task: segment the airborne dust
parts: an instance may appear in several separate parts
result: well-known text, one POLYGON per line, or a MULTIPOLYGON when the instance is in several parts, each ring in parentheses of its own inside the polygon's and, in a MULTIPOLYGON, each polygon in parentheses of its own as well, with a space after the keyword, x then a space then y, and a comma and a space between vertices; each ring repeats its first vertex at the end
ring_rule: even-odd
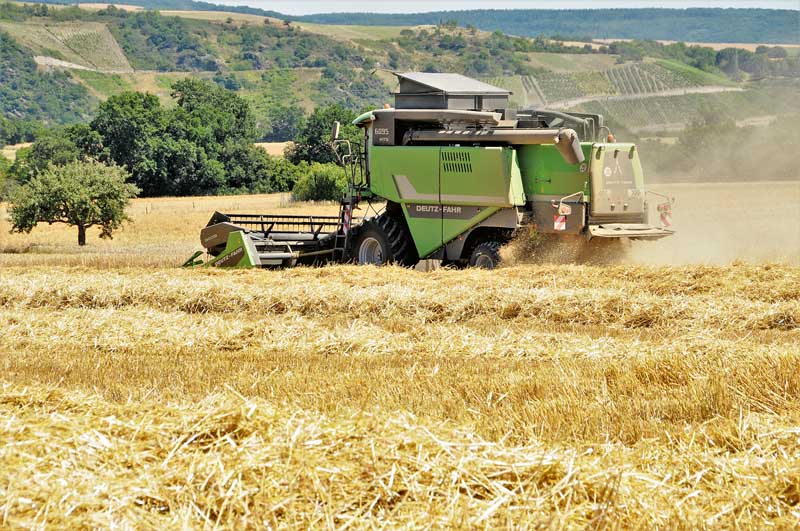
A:
MULTIPOLYGON (((594 263, 625 262, 654 265, 725 264, 735 261, 800 263, 800 172, 796 168, 796 153, 800 145, 800 135, 789 119, 773 122, 769 127, 736 127, 695 130, 676 140, 684 144, 673 147, 645 141, 640 146, 645 172, 647 189, 675 198, 671 219, 675 235, 661 240, 628 242, 623 245, 593 241, 587 244, 579 239, 556 238, 552 241, 524 233, 510 244, 504 256, 507 264, 549 262, 563 263, 582 262, 594 263)), ((656 205, 664 200, 649 194, 651 225, 661 225, 656 205)))

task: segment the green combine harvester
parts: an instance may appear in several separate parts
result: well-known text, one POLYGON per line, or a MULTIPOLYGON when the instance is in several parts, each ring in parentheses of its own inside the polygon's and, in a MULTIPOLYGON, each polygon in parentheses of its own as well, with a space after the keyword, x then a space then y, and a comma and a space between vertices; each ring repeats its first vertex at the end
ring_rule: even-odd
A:
POLYGON ((339 141, 339 123, 332 132, 333 148, 349 174, 349 187, 336 217, 215 213, 201 233, 201 243, 211 258, 202 261, 200 251, 185 264, 189 266, 240 267, 273 267, 340 262, 381 265, 393 263, 411 267, 426 258, 457 266, 493 268, 500 262, 500 249, 521 228, 533 225, 539 234, 581 236, 585 239, 658 239, 674 234, 669 228, 672 201, 659 194, 660 227, 649 224, 647 194, 638 151, 634 144, 616 142, 601 115, 557 112, 548 110, 512 110, 508 106, 510 92, 457 74, 398 73, 400 89, 395 95, 395 106, 361 114, 353 123, 364 131, 363 142, 339 141), (372 214, 353 217, 358 211, 372 214))

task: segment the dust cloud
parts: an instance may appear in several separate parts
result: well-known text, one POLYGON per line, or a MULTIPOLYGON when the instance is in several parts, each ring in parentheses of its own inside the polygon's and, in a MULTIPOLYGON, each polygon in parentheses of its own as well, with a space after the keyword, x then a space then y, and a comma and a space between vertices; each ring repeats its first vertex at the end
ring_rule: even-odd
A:
MULTIPOLYGON (((737 260, 752 262, 770 261, 800 263, 800 180, 796 181, 739 183, 687 184, 653 184, 649 189, 676 197, 673 209, 673 227, 676 231, 675 236, 652 242, 632 242, 626 258, 635 263, 673 265, 695 263, 721 264, 737 260)), ((657 225, 660 217, 651 204, 650 222, 657 225)))
MULTIPOLYGON (((753 263, 770 262, 800 264, 800 180, 791 182, 654 184, 649 189, 676 198, 673 206, 672 227, 677 233, 669 237, 651 241, 635 241, 595 238, 588 242, 581 236, 538 235, 532 230, 524 230, 502 250, 502 255, 505 266, 528 263, 582 263, 598 265, 621 263, 652 265, 725 264, 739 260, 753 263)), ((661 200, 654 198, 650 205, 650 224, 661 226, 656 206, 661 200)))

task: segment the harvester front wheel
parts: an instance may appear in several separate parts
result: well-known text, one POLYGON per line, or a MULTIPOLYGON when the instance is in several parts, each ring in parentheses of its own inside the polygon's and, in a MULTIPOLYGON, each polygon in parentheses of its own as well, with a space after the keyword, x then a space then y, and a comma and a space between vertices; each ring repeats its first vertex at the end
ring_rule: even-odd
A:
POLYGON ((403 223, 391 216, 384 213, 377 217, 364 223, 354 243, 353 250, 353 258, 359 265, 384 265, 392 263, 409 267, 414 266, 419 260, 409 234, 403 223))
POLYGON ((500 250, 502 243, 495 240, 489 240, 478 244, 473 250, 469 259, 469 266, 479 268, 492 270, 497 267, 501 261, 500 250))

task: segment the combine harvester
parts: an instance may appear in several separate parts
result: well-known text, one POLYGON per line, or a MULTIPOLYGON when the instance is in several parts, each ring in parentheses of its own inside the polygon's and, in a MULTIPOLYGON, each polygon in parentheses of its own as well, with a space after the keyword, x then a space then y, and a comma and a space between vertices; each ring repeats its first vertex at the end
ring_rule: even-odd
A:
POLYGON ((336 217, 215 213, 201 233, 201 241, 211 258, 203 262, 198 251, 185 266, 261 267, 350 262, 379 265, 393 263, 411 267, 422 259, 440 260, 447 265, 493 268, 500 262, 499 250, 520 228, 533 225, 539 234, 571 235, 578 245, 584 239, 656 239, 674 234, 668 227, 671 200, 659 204, 662 226, 649 225, 644 177, 636 145, 616 142, 600 115, 538 110, 514 110, 507 108, 510 92, 457 74, 399 73, 400 90, 395 96, 395 107, 365 113, 352 122, 364 131, 363 141, 355 145, 339 139, 339 123, 333 128, 333 148, 349 174, 349 187, 336 217), (356 219, 352 214, 360 210, 373 214, 356 219))

